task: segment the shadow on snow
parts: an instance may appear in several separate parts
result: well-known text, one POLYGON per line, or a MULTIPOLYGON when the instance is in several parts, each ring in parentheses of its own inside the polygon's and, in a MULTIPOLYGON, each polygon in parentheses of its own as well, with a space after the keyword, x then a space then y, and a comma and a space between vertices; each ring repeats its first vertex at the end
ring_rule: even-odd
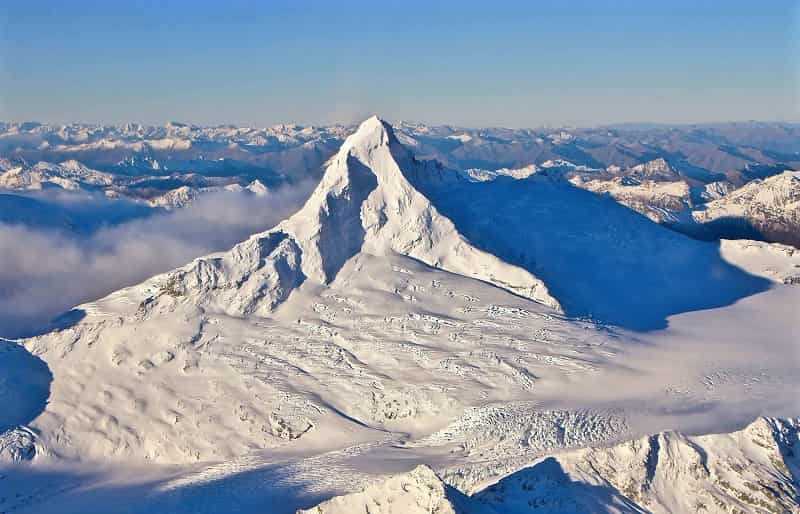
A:
POLYGON ((14 342, 0 339, 0 407, 0 433, 19 426, 28 424, 43 412, 50 394, 50 387, 53 377, 47 365, 44 361, 28 352, 25 348, 14 342))
POLYGON ((771 287, 768 280, 751 275, 728 263, 720 256, 719 243, 698 241, 661 226, 608 198, 544 177, 516 180, 503 177, 490 182, 450 184, 445 188, 420 186, 441 213, 450 218, 461 232, 476 246, 510 263, 526 269, 544 281, 553 296, 558 299, 568 316, 592 319, 630 329, 643 331, 666 328, 668 316, 685 312, 725 306, 771 287))

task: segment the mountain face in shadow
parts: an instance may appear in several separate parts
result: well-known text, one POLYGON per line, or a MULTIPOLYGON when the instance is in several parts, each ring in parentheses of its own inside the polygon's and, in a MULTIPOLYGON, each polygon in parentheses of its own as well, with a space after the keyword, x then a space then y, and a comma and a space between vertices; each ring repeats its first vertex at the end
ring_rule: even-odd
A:
POLYGON ((0 403, 3 407, 0 417, 0 434, 8 430, 21 425, 26 425, 38 416, 44 409, 50 393, 50 386, 53 377, 46 363, 17 343, 0 339, 0 403))
POLYGON ((523 512, 534 509, 551 514, 562 514, 582 512, 616 512, 622 514, 642 514, 646 512, 611 485, 596 485, 574 480, 566 473, 559 462, 552 456, 530 467, 517 471, 476 494, 472 499, 477 504, 495 507, 502 506, 505 512, 523 512))
POLYGON ((460 182, 444 186, 428 183, 418 184, 440 212, 449 218, 471 243, 509 263, 524 268, 542 280, 569 316, 584 317, 634 330, 652 330, 666 327, 668 316, 685 312, 724 306, 769 288, 769 281, 751 275, 729 264, 721 258, 718 243, 696 241, 660 226, 608 198, 592 194, 562 182, 536 176, 523 180, 501 177, 489 182, 460 182))

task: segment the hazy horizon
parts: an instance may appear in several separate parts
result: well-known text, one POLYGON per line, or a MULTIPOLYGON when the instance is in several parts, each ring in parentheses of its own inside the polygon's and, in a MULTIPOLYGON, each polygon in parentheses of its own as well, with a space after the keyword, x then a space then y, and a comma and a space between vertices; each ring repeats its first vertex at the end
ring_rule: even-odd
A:
POLYGON ((800 119, 744 119, 685 122, 657 122, 641 120, 637 121, 614 122, 579 125, 541 125, 519 126, 487 125, 468 125, 443 122, 422 122, 417 120, 401 119, 390 119, 378 113, 372 113, 348 122, 318 123, 303 123, 288 121, 281 121, 257 124, 215 123, 206 124, 174 119, 159 123, 146 123, 135 121, 109 122, 88 122, 79 120, 67 121, 51 121, 40 119, 0 119, 0 123, 15 124, 35 123, 50 126, 83 125, 93 125, 115 127, 131 124, 140 125, 144 127, 160 127, 171 123, 204 128, 209 127, 266 128, 282 125, 296 125, 300 127, 322 127, 333 126, 356 127, 366 119, 374 115, 394 125, 401 123, 426 125, 432 127, 447 127, 470 130, 490 129, 507 130, 556 130, 560 129, 577 130, 586 130, 610 128, 675 127, 708 127, 720 125, 757 124, 794 125, 800 124, 800 119))

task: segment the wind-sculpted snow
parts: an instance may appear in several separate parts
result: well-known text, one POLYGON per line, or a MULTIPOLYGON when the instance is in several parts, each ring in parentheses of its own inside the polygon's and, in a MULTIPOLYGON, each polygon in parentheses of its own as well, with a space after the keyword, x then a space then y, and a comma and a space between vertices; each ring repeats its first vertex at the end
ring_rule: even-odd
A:
POLYGON ((548 453, 562 449, 587 447, 623 439, 628 430, 624 416, 617 412, 584 410, 547 410, 532 402, 518 402, 486 405, 478 408, 467 408, 462 415, 445 428, 419 441, 420 446, 433 445, 451 447, 451 453, 462 456, 461 463, 441 469, 441 475, 451 484, 468 493, 474 492, 495 477, 504 475, 548 453))

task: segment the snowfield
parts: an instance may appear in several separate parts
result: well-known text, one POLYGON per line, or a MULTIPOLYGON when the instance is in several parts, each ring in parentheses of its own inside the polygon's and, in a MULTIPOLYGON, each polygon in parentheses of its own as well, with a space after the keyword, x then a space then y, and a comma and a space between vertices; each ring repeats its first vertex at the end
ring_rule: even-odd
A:
MULTIPOLYGON (((701 242, 672 231, 615 202, 533 168, 485 174, 458 171, 415 157, 384 120, 367 119, 327 163, 323 178, 304 206, 285 221, 232 247, 74 309, 49 331, 27 339, 0 342, 0 399, 17 407, 0 413, 0 510, 15 512, 196 512, 335 513, 800 512, 798 443, 800 336, 800 252, 789 246, 750 241, 701 242)), ((659 163, 640 168, 645 181, 666 169, 659 163)))
POLYGON ((362 512, 420 514, 432 512, 486 514, 512 512, 573 513, 577 512, 656 513, 696 512, 793 512, 797 510, 798 485, 792 477, 797 473, 798 458, 790 450, 798 442, 798 421, 760 418, 742 430, 728 434, 689 436, 674 432, 665 432, 602 449, 586 449, 566 452, 540 460, 467 497, 449 485, 429 467, 422 465, 408 472, 370 486, 359 492, 333 498, 311 509, 300 511, 304 514, 344 514, 362 512))

